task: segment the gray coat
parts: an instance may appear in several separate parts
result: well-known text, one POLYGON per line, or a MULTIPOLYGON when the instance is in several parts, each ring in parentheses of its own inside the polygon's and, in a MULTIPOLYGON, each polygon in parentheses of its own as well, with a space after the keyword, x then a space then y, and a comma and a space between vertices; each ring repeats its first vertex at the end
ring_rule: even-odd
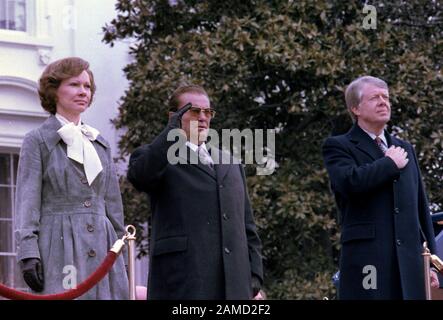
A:
MULTIPOLYGON (((62 126, 54 116, 50 116, 41 126, 26 135, 21 150, 18 171, 16 197, 16 237, 18 245, 18 260, 34 257, 42 259, 44 271, 45 285, 43 295, 65 291, 64 282, 69 284, 76 272, 76 280, 78 285, 99 267, 113 243, 124 234, 123 210, 118 181, 112 160, 109 145, 100 134, 93 144, 102 163, 103 170, 89 187, 82 165, 68 158, 66 154, 66 145, 56 131, 62 126)), ((123 257, 120 256, 107 276, 88 292, 78 299, 128 299, 128 282, 123 257)))

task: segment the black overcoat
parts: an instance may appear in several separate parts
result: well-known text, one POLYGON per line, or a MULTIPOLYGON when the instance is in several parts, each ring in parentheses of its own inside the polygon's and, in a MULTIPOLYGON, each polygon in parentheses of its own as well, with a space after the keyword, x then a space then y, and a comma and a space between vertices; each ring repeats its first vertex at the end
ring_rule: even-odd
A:
MULTIPOLYGON (((261 243, 257 233, 246 185, 244 170, 241 164, 216 164, 214 169, 202 164, 171 164, 167 159, 167 152, 172 143, 166 140, 166 132, 157 137, 152 143, 142 146, 135 150, 130 159, 128 178, 137 189, 147 192, 150 197, 153 215, 152 225, 149 278, 148 283, 148 299, 252 299, 251 278, 252 273, 262 280, 261 243)), ((212 147, 212 155, 216 152, 221 154, 220 150, 212 147)), ((192 152, 190 148, 186 148, 188 152, 192 152)))
POLYGON ((412 145, 385 133, 389 145, 399 146, 406 150, 409 161, 405 168, 399 170, 392 159, 385 157, 372 138, 356 124, 347 134, 327 138, 323 146, 323 156, 340 215, 341 235, 341 243, 339 299, 390 299, 399 297, 405 299, 425 299, 422 251, 422 244, 425 237, 431 250, 435 253, 435 243, 428 203, 421 177, 417 159, 412 145), (364 289, 365 276, 376 269, 376 288, 364 289))

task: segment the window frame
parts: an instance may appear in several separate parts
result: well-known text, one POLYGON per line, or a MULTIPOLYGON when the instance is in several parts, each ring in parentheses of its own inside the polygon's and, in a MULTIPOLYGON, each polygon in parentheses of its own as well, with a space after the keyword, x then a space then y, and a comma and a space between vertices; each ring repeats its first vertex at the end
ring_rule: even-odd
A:
MULTIPOLYGON (((17 256, 16 245, 16 240, 14 235, 15 229, 15 203, 16 185, 15 162, 15 155, 18 161, 20 149, 0 146, 0 153, 4 154, 9 156, 10 166, 9 165, 10 184, 0 184, 1 188, 2 187, 10 188, 10 194, 11 214, 10 218, 0 218, 0 221, 10 221, 12 239, 11 240, 12 247, 11 250, 13 251, 0 251, 0 258, 5 257, 11 257, 13 258, 17 256)), ((18 270, 18 266, 14 260, 13 261, 14 268, 7 273, 6 277, 12 287, 19 288, 24 284, 20 282, 16 283, 16 274, 18 270)))
MULTIPOLYGON (((3 34, 4 32, 18 35, 23 34, 35 34, 35 19, 33 19, 35 15, 36 10, 35 9, 35 0, 25 0, 25 30, 16 30, 14 29, 0 28, 0 30, 3 34)), ((6 5, 8 1, 12 1, 17 2, 17 0, 0 0, 1 1, 6 3, 6 5)))
MULTIPOLYGON (((0 221, 11 221, 12 234, 14 234, 15 227, 14 223, 15 207, 16 179, 14 169, 14 155, 19 156, 19 151, 14 148, 10 148, 0 147, 0 154, 5 154, 9 156, 10 165, 9 172, 11 184, 4 184, 0 183, 0 187, 10 188, 11 192, 10 194, 11 212, 11 218, 0 218, 0 221)), ((12 252, 4 251, 0 251, 0 256, 16 256, 16 248, 15 237, 12 237, 12 252)))
POLYGON ((21 31, 5 29, 0 29, 0 43, 8 43, 26 45, 30 46, 47 48, 49 49, 53 47, 53 42, 50 36, 49 31, 50 14, 48 12, 48 7, 47 0, 26 0, 26 31, 21 31))

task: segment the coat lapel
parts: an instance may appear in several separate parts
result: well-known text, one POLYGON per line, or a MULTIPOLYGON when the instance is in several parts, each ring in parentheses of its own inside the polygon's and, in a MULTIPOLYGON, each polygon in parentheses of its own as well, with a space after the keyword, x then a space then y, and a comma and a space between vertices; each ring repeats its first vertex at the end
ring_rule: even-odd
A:
POLYGON ((101 135, 102 134, 99 134, 96 139, 96 141, 100 143, 103 147, 108 148, 109 148, 109 144, 108 143, 101 135))
POLYGON ((202 171, 207 174, 214 179, 216 179, 216 174, 214 170, 207 165, 202 164, 199 160, 198 162, 198 157, 197 153, 192 150, 192 149, 185 145, 184 145, 179 148, 183 148, 185 149, 180 152, 178 149, 178 157, 182 160, 184 160, 179 163, 184 163, 189 164, 202 171), (187 157, 183 157, 184 153, 187 157))
POLYGON ((58 144, 61 139, 60 135, 56 132, 62 127, 60 123, 54 115, 51 115, 44 123, 42 126, 40 131, 43 139, 50 153, 54 147, 58 144))
POLYGON ((225 177, 230 169, 233 162, 233 158, 230 154, 219 149, 214 147, 210 148, 211 155, 213 158, 215 163, 214 167, 216 172, 218 183, 222 182, 225 177))
POLYGON ((214 170, 207 165, 201 164, 200 162, 197 164, 193 164, 193 166, 195 166, 199 169, 203 171, 209 175, 213 178, 215 179, 216 178, 216 174, 214 170))
MULTIPOLYGON (((357 149, 361 151, 366 154, 374 160, 375 160, 384 156, 383 152, 380 149, 367 133, 362 130, 357 124, 354 124, 353 128, 349 131, 347 135, 350 141, 354 143, 357 149)), ((389 145, 389 134, 385 133, 389 145)))
POLYGON ((388 144, 388 146, 397 146, 401 147, 405 149, 405 147, 401 141, 393 136, 388 134, 386 130, 385 132, 385 134, 388 144))

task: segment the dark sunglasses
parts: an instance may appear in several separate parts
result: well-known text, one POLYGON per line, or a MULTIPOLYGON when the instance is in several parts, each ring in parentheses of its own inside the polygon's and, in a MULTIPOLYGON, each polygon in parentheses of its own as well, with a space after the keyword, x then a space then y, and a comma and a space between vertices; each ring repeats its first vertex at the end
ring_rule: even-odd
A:
MULTIPOLYGON (((207 118, 214 118, 216 113, 216 112, 214 109, 210 108, 202 108, 197 106, 193 106, 186 112, 190 112, 191 116, 196 117, 200 116, 200 112, 203 112, 207 118)), ((169 111, 174 112, 178 111, 178 109, 172 109, 169 111)))

